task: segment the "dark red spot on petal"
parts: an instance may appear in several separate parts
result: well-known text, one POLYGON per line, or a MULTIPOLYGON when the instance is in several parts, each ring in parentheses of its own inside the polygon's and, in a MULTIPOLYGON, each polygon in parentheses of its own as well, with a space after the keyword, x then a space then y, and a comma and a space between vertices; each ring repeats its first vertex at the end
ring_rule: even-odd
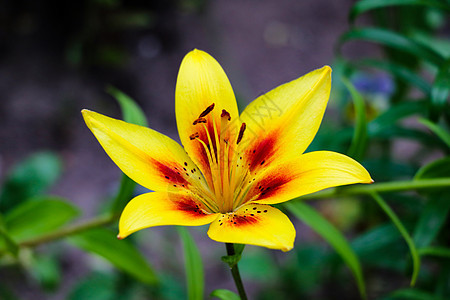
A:
POLYGON ((253 213, 251 216, 247 216, 235 215, 233 222, 235 224, 238 226, 242 226, 249 225, 257 223, 259 219, 253 216, 253 213))
POLYGON ((272 132, 261 139, 256 141, 252 148, 255 148, 252 152, 248 154, 248 161, 250 165, 250 170, 253 171, 257 167, 259 167, 268 161, 270 161, 273 156, 276 152, 275 145, 277 138, 277 132, 272 132))
POLYGON ((182 184, 180 183, 188 184, 187 180, 178 172, 172 167, 167 164, 162 163, 158 161, 153 161, 153 162, 155 166, 159 171, 166 179, 170 179, 174 184, 182 184))
POLYGON ((198 203, 191 199, 181 198, 183 199, 175 200, 174 203, 175 204, 177 209, 196 216, 201 215, 206 215, 205 210, 201 209, 198 203))

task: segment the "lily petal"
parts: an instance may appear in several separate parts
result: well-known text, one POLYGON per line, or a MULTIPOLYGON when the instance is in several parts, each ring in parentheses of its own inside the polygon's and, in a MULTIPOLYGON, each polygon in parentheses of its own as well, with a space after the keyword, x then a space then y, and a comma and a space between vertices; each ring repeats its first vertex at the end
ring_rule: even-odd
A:
POLYGON ((293 225, 286 215, 277 209, 267 205, 255 204, 251 204, 243 206, 234 213, 220 214, 215 221, 212 222, 208 231, 208 237, 219 242, 230 243, 250 244, 275 249, 279 249, 283 251, 287 251, 292 250, 296 232, 293 225))
POLYGON ((320 69, 313 71, 297 79, 282 85, 261 96, 248 105, 239 118, 245 123, 247 128, 240 146, 240 153, 244 156, 251 173, 256 173, 260 169, 269 167, 274 160, 283 160, 289 157, 297 157, 304 152, 318 131, 329 97, 331 86, 331 68, 327 66, 320 69))
POLYGON ((213 214, 207 213, 204 206, 193 197, 187 194, 178 194, 162 192, 153 192, 140 195, 131 200, 127 205, 122 213, 119 222, 119 233, 118 238, 123 239, 132 233, 142 229, 155 226, 168 225, 198 226, 208 224, 217 218, 217 214, 213 214))
POLYGON ((149 189, 159 191, 165 191, 169 188, 178 188, 185 189, 193 185, 198 186, 206 183, 194 164, 180 145, 168 137, 151 129, 108 117, 88 110, 83 110, 82 112, 85 122, 109 156, 124 173, 136 182, 149 189))
POLYGON ((271 204, 281 203, 303 195, 309 194, 326 188, 357 183, 372 183, 373 181, 365 168, 356 161, 345 155, 329 151, 317 151, 304 154, 300 156, 295 160, 287 161, 268 170, 262 173, 258 176, 247 194, 247 199, 256 203, 271 204))
POLYGON ((224 110, 229 114, 230 122, 227 126, 228 131, 232 129, 235 131, 239 130, 239 115, 235 96, 230 83, 224 71, 217 61, 207 53, 200 50, 195 49, 186 55, 181 64, 177 80, 175 98, 176 118, 180 139, 186 151, 207 178, 211 178, 208 160, 204 145, 197 140, 191 137, 196 136, 212 149, 216 147, 214 136, 214 126, 219 134, 224 128, 221 129, 221 116, 224 110), (214 145, 209 145, 208 139, 205 131, 206 127, 214 145), (194 124, 202 115, 206 124, 202 122, 194 124))

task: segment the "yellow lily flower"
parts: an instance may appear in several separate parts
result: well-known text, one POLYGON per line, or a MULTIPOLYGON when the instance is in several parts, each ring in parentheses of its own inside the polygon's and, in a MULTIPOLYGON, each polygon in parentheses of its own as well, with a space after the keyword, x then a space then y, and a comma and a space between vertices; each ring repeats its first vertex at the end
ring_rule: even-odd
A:
POLYGON ((318 130, 324 113, 331 89, 331 68, 326 66, 276 88, 255 100, 239 115, 234 93, 225 73, 217 61, 205 52, 195 49, 187 54, 181 64, 177 81, 175 97, 177 125, 181 142, 184 148, 168 137, 151 129, 127 123, 87 110, 82 111, 86 123, 106 152, 125 174, 138 183, 154 192, 139 195, 129 202, 122 213, 119 223, 119 238, 124 238, 136 231, 153 226, 170 225, 198 226, 212 223, 207 231, 210 238, 219 242, 249 244, 287 251, 293 248, 295 229, 286 215, 270 205, 279 203, 327 188, 342 185, 373 182, 370 175, 358 162, 342 154, 326 151, 320 151, 303 154, 318 130))

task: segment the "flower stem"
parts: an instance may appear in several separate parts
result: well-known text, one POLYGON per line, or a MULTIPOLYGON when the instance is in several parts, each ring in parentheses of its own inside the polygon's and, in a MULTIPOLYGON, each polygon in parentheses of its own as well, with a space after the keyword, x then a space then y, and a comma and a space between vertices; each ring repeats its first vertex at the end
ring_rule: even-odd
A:
POLYGON ((385 192, 398 192, 414 190, 418 190, 435 188, 450 187, 450 178, 437 178, 435 179, 426 179, 406 181, 398 181, 381 183, 377 183, 365 185, 355 185, 333 188, 303 196, 296 199, 322 199, 342 196, 361 195, 368 195, 374 192, 382 193, 385 192))
POLYGON ((41 244, 56 240, 85 231, 91 229, 111 224, 118 219, 118 215, 105 215, 103 216, 99 216, 83 222, 62 228, 56 231, 23 241, 19 243, 19 246, 26 247, 34 247, 41 244))
MULTIPOLYGON (((245 291, 240 275, 237 263, 231 268, 231 272, 241 299, 242 300, 247 300, 246 292, 245 291)), ((228 256, 232 256, 236 254, 235 252, 234 245, 233 243, 226 243, 226 247, 228 256)))

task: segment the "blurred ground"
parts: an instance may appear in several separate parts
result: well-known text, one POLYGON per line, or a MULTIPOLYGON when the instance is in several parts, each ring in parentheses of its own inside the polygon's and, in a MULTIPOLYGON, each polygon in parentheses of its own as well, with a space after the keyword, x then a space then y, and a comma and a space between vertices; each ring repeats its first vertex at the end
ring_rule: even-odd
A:
MULTIPOLYGON (((247 103, 263 92, 333 61, 333 46, 338 36, 348 27, 346 13, 352 1, 311 0, 307 1, 233 1, 219 0, 196 6, 194 2, 156 1, 130 1, 120 6, 93 8, 94 1, 63 3, 56 1, 4 1, 0 2, 0 174, 1 179, 11 166, 37 150, 54 150, 64 158, 64 174, 51 192, 69 199, 82 208, 86 216, 95 215, 105 196, 113 192, 120 177, 119 169, 109 160, 84 124, 79 111, 84 107, 115 117, 121 117, 116 102, 103 91, 107 84, 112 84, 137 100, 147 114, 150 127, 177 139, 174 109, 174 92, 179 63, 189 50, 197 48, 207 51, 219 61, 227 73, 238 97, 243 103, 247 103), (135 27, 108 27, 109 18, 124 21, 118 12, 150 16, 148 22, 135 27)), ((212 286, 224 288, 223 281, 230 281, 224 271, 208 279, 212 286), (219 276, 226 276, 222 282, 217 282, 219 276)), ((74 264, 80 266, 80 253, 74 250, 66 268, 74 270, 74 264)), ((210 246, 211 242, 203 235, 199 244, 210 246)), ((205 274, 214 274, 209 266, 205 274)))

